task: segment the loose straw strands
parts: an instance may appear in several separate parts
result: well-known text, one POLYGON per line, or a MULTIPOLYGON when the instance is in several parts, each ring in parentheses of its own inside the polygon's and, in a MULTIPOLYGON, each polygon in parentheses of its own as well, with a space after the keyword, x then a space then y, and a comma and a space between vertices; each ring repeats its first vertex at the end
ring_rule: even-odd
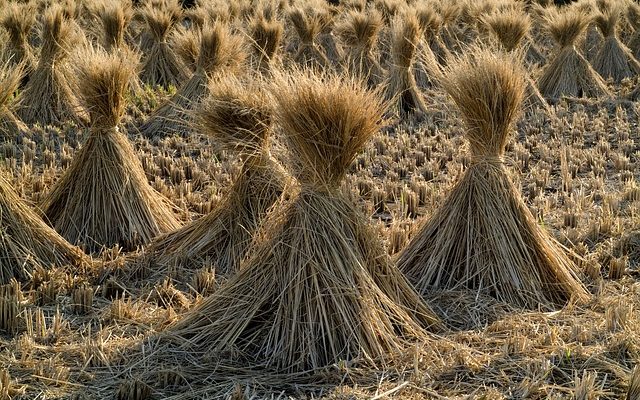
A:
POLYGON ((28 132, 27 126, 13 114, 11 101, 21 81, 24 72, 22 65, 13 66, 8 62, 0 66, 0 138, 4 141, 9 141, 13 142, 19 136, 28 132))

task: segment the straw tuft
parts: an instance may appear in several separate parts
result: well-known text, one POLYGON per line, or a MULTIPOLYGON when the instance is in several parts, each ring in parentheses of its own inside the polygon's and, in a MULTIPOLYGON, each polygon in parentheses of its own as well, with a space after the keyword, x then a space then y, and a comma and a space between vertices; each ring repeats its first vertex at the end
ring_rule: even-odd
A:
POLYGON ((490 14, 483 17, 482 22, 488 27, 498 40, 501 45, 505 50, 510 51, 514 50, 520 46, 527 36, 531 27, 531 21, 528 15, 516 9, 509 9, 490 14))
POLYGON ((0 137, 4 143, 7 141, 12 142, 17 138, 27 133, 29 128, 15 116, 12 110, 11 101, 15 93, 19 86, 24 73, 24 69, 21 65, 17 66, 13 66, 8 62, 0 65, 0 137))
POLYGON ((250 20, 249 25, 249 34, 251 38, 253 51, 252 54, 253 60, 253 64, 258 71, 264 74, 270 71, 272 64, 276 57, 282 42, 284 31, 284 26, 280 21, 259 16, 250 20))

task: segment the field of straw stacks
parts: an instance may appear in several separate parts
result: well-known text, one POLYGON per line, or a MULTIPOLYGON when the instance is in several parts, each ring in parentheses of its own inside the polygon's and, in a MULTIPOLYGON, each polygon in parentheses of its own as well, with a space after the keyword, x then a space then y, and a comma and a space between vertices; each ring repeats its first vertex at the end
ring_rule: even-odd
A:
POLYGON ((563 6, 540 0, 198 0, 194 2, 171 0, 0 0, 0 400, 17 399, 355 399, 640 399, 640 5, 630 0, 579 0, 563 6))

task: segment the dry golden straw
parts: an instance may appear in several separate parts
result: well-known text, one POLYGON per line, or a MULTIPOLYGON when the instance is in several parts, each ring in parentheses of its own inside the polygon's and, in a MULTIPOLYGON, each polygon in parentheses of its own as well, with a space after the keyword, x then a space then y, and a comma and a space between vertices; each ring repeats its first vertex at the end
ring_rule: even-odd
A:
POLYGON ((243 357, 245 366, 259 365, 293 372, 325 367, 343 360, 381 365, 389 361, 413 341, 426 339, 422 326, 436 323, 435 317, 402 276, 391 264, 380 241, 366 223, 366 219, 340 189, 340 183, 355 156, 381 125, 383 109, 380 99, 354 82, 334 77, 324 78, 305 73, 276 77, 272 92, 275 103, 276 123, 281 127, 292 158, 290 168, 300 184, 299 190, 291 193, 291 198, 283 200, 268 217, 247 260, 241 264, 240 271, 197 307, 169 329, 167 337, 181 342, 187 351, 236 351, 243 357))
POLYGON ((634 57, 630 50, 619 41, 617 34, 617 26, 622 15, 621 3, 614 3, 595 15, 594 19, 595 25, 603 36, 604 40, 593 61, 593 67, 604 79, 612 79, 615 83, 619 83, 626 78, 632 78, 640 73, 640 64, 634 57))
POLYGON ((395 111, 402 115, 413 114, 420 116, 428 112, 422 93, 418 89, 413 69, 418 44, 422 33, 415 13, 406 13, 394 20, 392 31, 391 63, 385 83, 387 99, 393 103, 395 111))
POLYGON ((267 74, 272 68, 273 63, 276 61, 283 37, 284 29, 282 22, 275 20, 270 20, 262 16, 256 16, 249 23, 249 34, 252 46, 251 61, 253 68, 263 74, 267 74))
POLYGON ((0 66, 0 139, 4 142, 8 141, 12 142, 21 135, 28 133, 28 127, 16 117, 12 110, 12 98, 17 90, 23 75, 24 71, 21 65, 14 66, 8 62, 0 66))
MULTIPOLYGON (((526 41, 531 27, 531 21, 529 17, 521 11, 514 9, 508 9, 503 11, 497 12, 487 15, 482 18, 482 23, 488 27, 492 35, 496 39, 498 46, 508 52, 516 52, 521 53, 527 45, 526 41)), ((526 88, 524 105, 526 109, 531 109, 539 107, 551 112, 546 101, 541 94, 531 76, 527 72, 526 79, 526 88)))
POLYGON ((307 9, 295 8, 290 11, 288 15, 291 22, 297 34, 299 40, 298 47, 293 58, 300 66, 320 70, 324 70, 330 66, 330 61, 317 42, 318 36, 322 29, 322 19, 320 15, 312 9, 307 9))
POLYGON ((68 119, 76 119, 79 108, 77 100, 69 85, 65 72, 66 65, 63 64, 77 37, 70 22, 64 15, 64 11, 60 6, 54 5, 46 11, 43 21, 42 36, 42 44, 38 64, 32 73, 21 97, 21 105, 18 111, 19 117, 28 124, 39 123, 43 125, 59 124, 68 119))
POLYGON ((344 62, 348 71, 354 78, 364 80, 369 88, 375 88, 381 81, 383 77, 383 71, 374 54, 375 49, 378 36, 383 24, 382 16, 374 10, 368 12, 352 11, 348 12, 341 23, 336 26, 336 30, 342 41, 344 49, 344 62))
POLYGON ((210 262, 215 268, 216 274, 227 275, 236 271, 247 252, 255 231, 267 212, 281 196, 287 179, 283 170, 269 154, 269 140, 272 130, 272 111, 264 94, 259 88, 255 89, 246 83, 230 77, 210 83, 210 95, 195 111, 195 122, 201 132, 210 135, 216 142, 218 149, 236 154, 242 161, 242 167, 236 179, 223 198, 209 214, 180 229, 155 239, 147 250, 146 258, 153 265, 172 266, 179 265, 181 273, 201 268, 210 262))
POLYGON ((103 248, 118 245, 128 251, 146 243, 159 234, 177 228, 178 224, 167 201, 151 188, 135 151, 119 128, 125 105, 125 96, 129 82, 136 71, 137 60, 128 53, 114 53, 109 55, 101 51, 88 50, 81 54, 75 72, 76 80, 75 85, 80 94, 83 106, 90 115, 91 123, 88 137, 64 174, 42 201, 41 208, 54 228, 72 243, 83 245, 87 251, 96 252, 103 248))
POLYGON ((227 74, 236 74, 240 72, 246 57, 243 40, 239 36, 231 34, 228 27, 221 22, 212 27, 206 24, 201 33, 197 33, 199 46, 198 57, 196 63, 196 70, 189 80, 169 99, 153 112, 139 129, 142 134, 147 137, 161 137, 175 135, 186 136, 190 131, 190 113, 195 108, 206 94, 208 80, 227 74))
MULTIPOLYGON (((140 75, 142 81, 151 85, 157 85, 166 89, 171 86, 179 87, 188 75, 188 69, 180 59, 171 47, 169 41, 169 36, 178 23, 181 13, 179 6, 172 3, 161 7, 155 7, 150 5, 141 10, 141 16, 145 22, 148 30, 151 43, 148 50, 145 55, 140 75)), ((146 46, 141 45, 142 49, 146 48, 146 46)))
POLYGON ((471 148, 472 163, 443 202, 399 256, 398 265, 420 292, 426 293, 432 290, 466 288, 493 296, 500 300, 519 307, 551 309, 562 305, 573 297, 583 301, 588 294, 576 275, 576 268, 560 246, 537 223, 511 180, 502 158, 508 138, 518 117, 525 94, 525 73, 518 58, 511 53, 493 53, 489 50, 475 50, 446 69, 443 75, 442 85, 458 107, 467 128, 466 135, 471 148))
POLYGON ((8 55, 9 61, 14 65, 23 64, 27 75, 33 70, 36 62, 29 41, 29 36, 35 23, 35 10, 30 4, 8 3, 0 13, 0 25, 7 31, 9 38, 5 51, 8 55))
POLYGON ((610 95, 608 88, 600 75, 594 71, 590 64, 577 50, 575 46, 576 41, 582 36, 590 21, 590 16, 576 9, 570 8, 564 11, 558 11, 550 8, 545 16, 546 27, 556 43, 555 54, 551 56, 551 61, 547 64, 538 80, 538 87, 542 95, 547 99, 557 99, 563 96, 580 97, 601 97, 610 95))
POLYGON ((0 237, 0 284, 6 284, 13 278, 23 281, 28 279, 36 268, 42 268, 47 269, 53 266, 60 267, 65 266, 78 267, 89 262, 87 258, 78 248, 71 245, 47 225, 43 221, 16 193, 2 171, 0 175, 0 226, 2 226, 0 237))

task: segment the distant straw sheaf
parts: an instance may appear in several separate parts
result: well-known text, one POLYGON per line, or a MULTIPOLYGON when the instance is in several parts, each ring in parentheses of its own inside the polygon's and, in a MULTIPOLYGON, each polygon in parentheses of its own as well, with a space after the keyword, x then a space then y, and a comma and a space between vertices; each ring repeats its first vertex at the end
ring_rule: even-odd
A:
POLYGON ((282 22, 274 19, 270 20, 262 16, 257 16, 250 20, 248 29, 252 47, 251 58, 251 62, 253 69, 261 74, 265 75, 269 73, 277 60, 280 47, 282 43, 284 28, 282 22))
POLYGON ((544 68, 542 74, 538 80, 538 87, 542 95, 549 100, 554 100, 563 96, 580 97, 595 97, 610 96, 610 92, 602 78, 591 66, 587 60, 576 50, 575 44, 588 26, 591 20, 591 16, 574 8, 569 8, 563 11, 558 11, 554 9, 548 9, 544 17, 546 27, 556 43, 556 47, 550 61, 544 68))
POLYGON ((120 1, 108 2, 104 1, 102 10, 99 15, 102 28, 101 44, 107 52, 120 51, 125 51, 129 50, 125 40, 127 26, 133 15, 133 11, 128 2, 120 1))
POLYGON ((261 89, 229 76, 219 81, 211 81, 210 95, 195 112, 195 123, 201 132, 212 136, 217 148, 237 155, 242 162, 242 168, 222 199, 209 214, 178 230, 158 238, 149 246, 145 257, 153 265, 180 266, 179 272, 192 271, 203 267, 208 263, 215 267, 216 274, 227 275, 236 272, 247 252, 255 231, 267 212, 280 197, 287 181, 286 174, 269 153, 269 138, 272 132, 272 111, 261 89))
POLYGON ((597 13, 594 18, 595 25, 603 36, 604 40, 594 59, 593 64, 594 69, 605 79, 613 79, 614 83, 619 83, 626 78, 632 78, 640 73, 640 63, 634 57, 630 50, 619 41, 617 34, 617 26, 622 15, 622 9, 620 3, 613 3, 602 11, 597 13))
POLYGON ((151 43, 144 59, 140 74, 140 79, 147 84, 160 86, 166 89, 170 86, 179 87, 184 81, 188 73, 188 68, 177 55, 170 45, 169 37, 179 21, 181 14, 180 8, 177 4, 169 3, 162 6, 155 7, 150 4, 140 11, 142 17, 150 34, 149 39, 151 43))
MULTIPOLYGON (((489 30, 492 35, 497 41, 499 46, 508 52, 513 52, 524 53, 524 47, 528 45, 525 42, 531 27, 531 21, 529 17, 521 11, 514 9, 506 9, 508 10, 493 13, 482 17, 482 22, 489 30)), ((550 110, 546 101, 541 94, 531 76, 527 72, 526 77, 525 108, 528 109, 538 107, 544 108, 548 113, 550 110)))
POLYGON ((407 13, 394 20, 392 31, 391 59, 385 84, 386 88, 386 97, 394 105, 393 110, 403 115, 411 114, 421 116, 427 113, 427 107, 421 92, 417 86, 415 76, 412 69, 415 59, 417 48, 421 34, 419 23, 414 13, 407 13))
POLYGON ((35 10, 33 6, 28 4, 8 3, 0 13, 0 24, 8 33, 9 39, 7 44, 5 57, 8 57, 8 61, 14 65, 23 64, 25 71, 25 76, 29 75, 35 66, 36 62, 32 49, 29 43, 29 37, 32 29, 35 23, 35 10))
POLYGON ((627 20, 631 26, 633 30, 631 37, 628 43, 628 48, 632 51, 633 55, 637 60, 640 59, 640 4, 636 4, 632 2, 629 2, 627 10, 627 20))
POLYGON ((21 95, 21 103, 17 114, 23 121, 29 124, 39 123, 43 125, 50 125, 59 124, 69 119, 78 120, 80 112, 77 99, 70 87, 69 82, 65 74, 67 66, 64 62, 68 56, 72 46, 77 40, 77 35, 70 22, 64 15, 64 10, 59 6, 55 5, 46 10, 43 20, 42 35, 42 43, 38 63, 31 75, 30 79, 21 95))
POLYGON ((449 54, 445 46, 440 40, 439 35, 441 20, 436 11, 431 7, 427 5, 423 5, 416 10, 416 16, 422 35, 423 40, 419 40, 417 50, 416 61, 414 67, 416 83, 419 89, 424 89, 431 88, 437 81, 441 72, 441 66, 446 64, 446 59, 449 54), (433 51, 437 50, 437 54, 433 51))
POLYGON ((259 366, 294 372, 323 368, 344 360, 370 365, 382 365, 388 363, 414 340, 426 340, 422 327, 436 322, 435 317, 402 276, 390 263, 380 240, 366 222, 366 218, 339 188, 351 162, 367 141, 381 127, 383 108, 380 100, 357 84, 337 78, 323 78, 295 72, 292 76, 277 77, 272 90, 276 121, 282 129, 291 157, 290 167, 301 187, 270 213, 247 260, 241 264, 239 272, 167 331, 167 339, 179 340, 187 351, 205 352, 230 351, 242 357, 245 366, 259 366))
POLYGON ((22 65, 14 66, 8 62, 0 66, 0 141, 4 142, 8 141, 13 143, 15 139, 28 132, 28 127, 13 114, 11 101, 19 85, 23 75, 23 70, 22 65))
POLYGON ((231 34, 228 27, 221 22, 212 27, 206 24, 201 32, 195 34, 198 38, 199 47, 196 70, 189 80, 168 100, 152 113, 140 128, 140 132, 148 138, 176 135, 186 136, 190 131, 190 119, 191 111, 196 108, 207 91, 207 84, 209 79, 218 79, 222 76, 238 74, 241 70, 246 56, 244 44, 240 36, 231 34))
POLYGON ((146 243, 159 234, 177 228, 178 224, 167 201, 151 188, 135 151, 119 127, 125 107, 125 95, 132 76, 136 71, 137 61, 130 53, 107 54, 101 51, 84 51, 73 73, 76 77, 75 86, 81 96, 82 104, 90 116, 91 124, 88 137, 64 174, 42 201, 40 207, 54 228, 71 243, 80 244, 89 252, 98 252, 105 246, 120 245, 126 252, 146 243))
POLYGON ((426 293, 433 290, 466 288, 486 294, 517 307, 554 309, 561 306, 571 299, 584 300, 588 295, 577 276, 576 267, 557 242, 539 226, 511 180, 503 158, 506 144, 516 122, 525 93, 525 73, 518 59, 511 53, 493 53, 489 50, 476 50, 446 69, 442 84, 457 106, 467 127, 466 134, 471 149, 472 163, 443 202, 399 256, 398 266, 421 293, 426 293))
POLYGON ((300 8, 295 8, 289 12, 289 18, 297 34, 299 41, 298 46, 293 57, 298 64, 303 67, 316 69, 320 71, 325 70, 331 65, 329 60, 323 50, 317 41, 322 28, 323 21, 320 14, 311 9, 304 10, 300 8))
POLYGON ((343 44, 344 52, 344 63, 348 72, 356 78, 365 81, 369 88, 374 88, 381 83, 383 76, 383 71, 374 54, 377 38, 383 23, 381 15, 376 11, 363 12, 357 11, 351 11, 346 14, 343 21, 336 26, 336 30, 343 44))

